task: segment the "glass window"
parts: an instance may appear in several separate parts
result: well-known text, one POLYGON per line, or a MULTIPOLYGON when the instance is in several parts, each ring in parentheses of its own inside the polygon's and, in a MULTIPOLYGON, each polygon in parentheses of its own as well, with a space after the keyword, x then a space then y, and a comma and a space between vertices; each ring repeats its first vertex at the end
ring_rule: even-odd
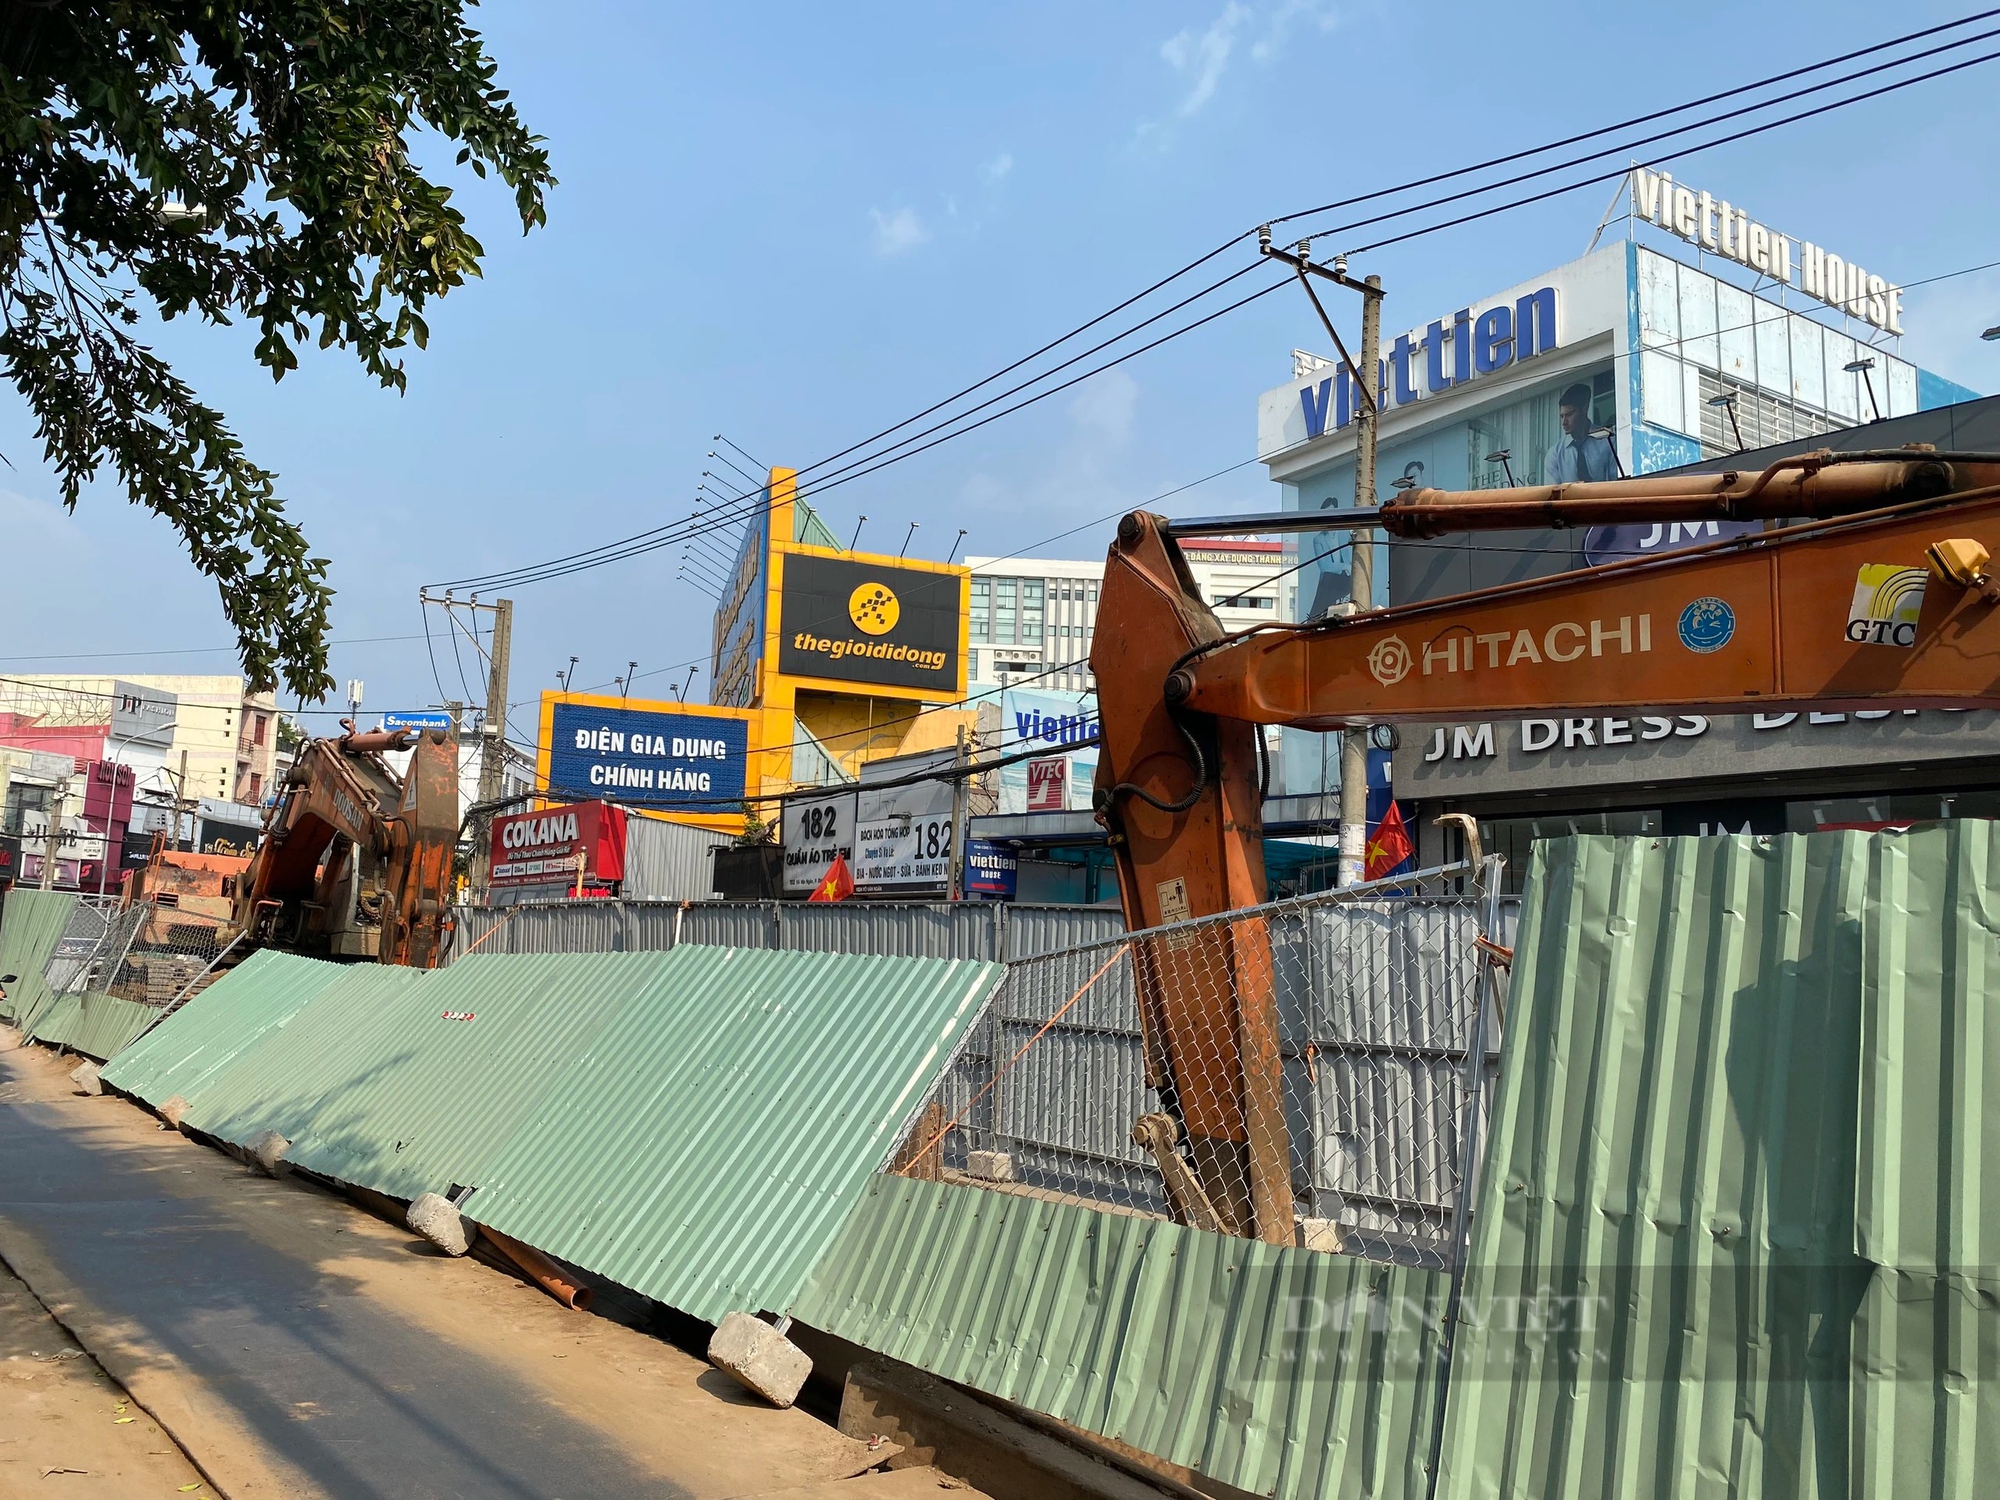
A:
POLYGON ((969 634, 970 640, 976 642, 988 642, 993 638, 991 632, 990 581, 985 578, 975 578, 971 580, 969 634))
POLYGON ((1016 643, 1017 607, 1017 580, 1012 578, 994 579, 994 618, 992 640, 1006 645, 1016 643))
POLYGON ((1038 645, 1042 642, 1046 586, 1042 579, 1021 580, 1020 644, 1038 645))
POLYGON ((1716 369, 1718 361, 1716 280, 1682 263, 1678 268, 1680 313, 1682 328, 1681 356, 1684 362, 1708 369, 1716 369))
POLYGON ((1093 603, 1097 600, 1098 592, 1096 586, 1090 586, 1087 591, 1087 595, 1088 601, 1093 603))

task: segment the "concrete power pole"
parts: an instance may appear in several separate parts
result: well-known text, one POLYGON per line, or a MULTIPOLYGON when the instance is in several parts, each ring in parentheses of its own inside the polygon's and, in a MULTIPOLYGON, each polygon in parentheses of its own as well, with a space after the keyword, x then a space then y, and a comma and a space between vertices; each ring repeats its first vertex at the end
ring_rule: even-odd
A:
MULTIPOLYGON (((1336 882, 1341 887, 1363 880, 1366 862, 1369 728, 1363 727, 1344 730, 1341 755, 1339 855, 1336 882)), ((1379 413, 1377 409, 1382 283, 1378 275, 1365 278, 1360 366, 1369 385, 1368 400, 1357 400, 1356 507, 1376 506, 1376 460, 1379 413)), ((1374 605, 1374 531, 1358 529, 1351 533, 1350 564, 1352 610, 1369 611, 1374 605)))
MULTIPOLYGON (((495 606, 486 714, 481 729, 482 742, 478 799, 482 803, 491 802, 502 794, 505 765, 505 742, 511 638, 512 600, 500 599, 495 606)), ((485 899, 490 873, 490 811, 480 813, 473 821, 472 835, 475 842, 470 863, 473 899, 485 899)))
MULTIPOLYGON (((1376 506, 1376 461, 1379 424, 1381 303, 1384 295, 1381 278, 1373 274, 1359 281, 1348 274, 1345 256, 1337 256, 1330 267, 1312 261, 1310 241, 1302 241, 1290 252, 1271 244, 1269 225, 1259 230, 1260 253, 1292 267, 1344 365, 1355 399, 1356 451, 1355 507, 1376 506), (1312 286, 1316 276, 1359 293, 1363 299, 1363 329, 1359 361, 1350 359, 1344 342, 1312 286)), ((1364 727, 1343 732, 1340 762, 1340 829, 1336 884, 1343 887, 1361 881, 1366 865, 1368 728, 1364 727)), ((1350 532, 1350 596, 1343 612, 1351 614, 1372 609, 1374 600, 1373 527, 1361 527, 1350 532)))
POLYGON ((67 776, 57 783, 49 812, 49 822, 40 878, 40 888, 47 891, 54 888, 61 841, 61 824, 71 782, 67 776))

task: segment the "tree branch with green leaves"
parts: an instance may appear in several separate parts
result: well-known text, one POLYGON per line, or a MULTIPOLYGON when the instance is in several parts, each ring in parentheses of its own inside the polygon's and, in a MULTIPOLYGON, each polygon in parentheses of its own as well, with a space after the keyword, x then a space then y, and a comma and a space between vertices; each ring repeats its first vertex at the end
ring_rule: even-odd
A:
POLYGON ((456 164, 509 186, 524 233, 545 222, 544 192, 555 183, 541 138, 527 131, 457 0, 236 4, 20 0, 0 6, 0 363, 27 404, 67 508, 107 470, 133 499, 170 523, 196 568, 215 579, 249 678, 317 700, 334 685, 327 666, 328 566, 285 512, 274 474, 253 462, 225 421, 140 336, 145 314, 255 327, 255 357, 280 380, 308 341, 349 350, 384 387, 405 389, 404 349, 427 344, 426 306, 479 272, 483 251, 444 187, 412 161, 412 139, 457 143, 456 164))

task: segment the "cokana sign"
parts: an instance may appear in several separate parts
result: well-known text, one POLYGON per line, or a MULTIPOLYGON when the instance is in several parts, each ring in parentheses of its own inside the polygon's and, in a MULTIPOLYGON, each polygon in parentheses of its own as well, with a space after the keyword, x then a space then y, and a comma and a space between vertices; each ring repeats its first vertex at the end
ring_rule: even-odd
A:
MULTIPOLYGON (((1558 347, 1558 289, 1551 285, 1477 311, 1470 307, 1455 312, 1449 321, 1432 320, 1420 334, 1414 330, 1396 337, 1378 369, 1377 400, 1383 410, 1437 395, 1558 347)), ((1352 423, 1360 397, 1343 363, 1316 385, 1307 385, 1299 393, 1309 440, 1352 423)))
POLYGON ((1628 180, 1633 214, 1705 251, 1735 261, 1781 285, 1797 285, 1805 294, 1889 333, 1902 335, 1902 288, 1817 245, 1772 230, 1729 202, 1675 182, 1670 173, 1634 168, 1628 180))

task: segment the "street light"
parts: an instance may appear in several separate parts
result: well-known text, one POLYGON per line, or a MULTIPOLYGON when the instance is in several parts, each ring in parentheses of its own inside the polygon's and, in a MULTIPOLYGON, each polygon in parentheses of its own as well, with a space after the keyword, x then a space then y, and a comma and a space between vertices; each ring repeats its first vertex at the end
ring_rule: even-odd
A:
POLYGON ((1720 407, 1726 409, 1734 435, 1737 452, 1742 452, 1745 446, 1738 421, 1737 413, 1738 393, 1732 391, 1709 399, 1707 404, 1711 407, 1720 407))
POLYGON ((1872 381, 1867 372, 1875 366, 1875 360, 1871 357, 1857 359, 1848 363, 1843 367, 1845 371, 1860 374, 1868 391, 1871 407, 1874 413, 1874 420, 1881 420, 1880 410, 1872 389, 1872 381))
POLYGON ((1626 477, 1616 445, 1614 429, 1608 426, 1602 426, 1591 429, 1589 436, 1605 441, 1613 459, 1616 476, 1621 479, 1626 477))
MULTIPOLYGON (((100 859, 100 901, 105 897, 109 858, 109 832, 112 821, 111 811, 115 808, 118 770, 122 749, 112 756, 109 762, 113 769, 110 794, 105 817, 105 850, 100 859)), ((177 729, 179 724, 175 721, 149 730, 147 734, 158 734, 177 729)), ((179 803, 176 799, 174 841, 178 842, 179 803)), ((124 748, 129 749, 141 736, 131 735, 123 739, 124 748)), ((115 737, 109 741, 116 743, 115 737)))
POLYGON ((1987 329, 1981 334, 1981 338, 1986 341, 2000 341, 2000 323, 1987 329))

